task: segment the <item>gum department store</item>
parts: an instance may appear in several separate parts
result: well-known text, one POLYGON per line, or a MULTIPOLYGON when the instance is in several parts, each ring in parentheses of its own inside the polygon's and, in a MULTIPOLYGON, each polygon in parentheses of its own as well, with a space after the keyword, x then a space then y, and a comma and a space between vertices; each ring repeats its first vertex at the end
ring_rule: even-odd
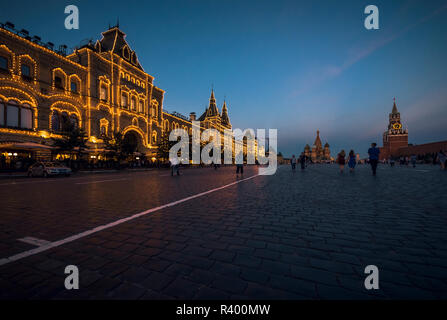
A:
POLYGON ((213 91, 209 100, 209 104, 202 116, 197 119, 194 111, 187 117, 177 113, 170 113, 163 110, 164 91, 153 84, 154 78, 143 70, 136 54, 126 42, 124 33, 116 26, 102 33, 102 39, 75 49, 73 53, 66 55, 64 51, 66 47, 62 46, 56 51, 52 43, 42 43, 39 37, 30 37, 27 30, 17 31, 12 23, 0 24, 0 146, 3 156, 18 156, 15 151, 4 152, 8 147, 19 152, 28 152, 28 156, 46 159, 51 156, 51 138, 60 138, 67 127, 72 125, 81 127, 87 134, 90 153, 99 152, 103 146, 103 141, 99 138, 104 135, 109 136, 114 132, 121 132, 125 138, 130 136, 136 143, 138 152, 154 160, 162 134, 178 127, 191 132, 192 120, 201 120, 201 129, 214 128, 223 133, 223 129, 232 129, 225 101, 219 113, 213 91))

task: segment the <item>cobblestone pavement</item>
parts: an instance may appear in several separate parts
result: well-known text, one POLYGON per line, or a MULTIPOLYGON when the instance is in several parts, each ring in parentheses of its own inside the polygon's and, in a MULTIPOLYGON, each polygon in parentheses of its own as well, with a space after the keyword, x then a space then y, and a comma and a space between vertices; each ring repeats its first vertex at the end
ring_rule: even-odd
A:
MULTIPOLYGON (((339 175, 336 165, 315 165, 293 174, 288 166, 280 167, 275 176, 258 176, 191 200, 180 203, 16 261, 0 266, 0 298, 8 299, 257 299, 447 299, 447 173, 431 166, 380 168, 375 179, 367 166, 359 166, 354 174, 339 175), (380 290, 364 290, 364 267, 375 264, 380 270, 380 290), (80 290, 66 290, 64 286, 66 265, 76 265, 80 271, 80 290)), ((53 242, 149 209, 237 181, 233 168, 185 170, 181 177, 170 177, 168 171, 106 174, 86 177, 8 180, 0 181, 0 260, 37 247, 17 240, 27 236, 53 242)), ((257 171, 255 167, 246 168, 245 178, 255 175, 257 171)))

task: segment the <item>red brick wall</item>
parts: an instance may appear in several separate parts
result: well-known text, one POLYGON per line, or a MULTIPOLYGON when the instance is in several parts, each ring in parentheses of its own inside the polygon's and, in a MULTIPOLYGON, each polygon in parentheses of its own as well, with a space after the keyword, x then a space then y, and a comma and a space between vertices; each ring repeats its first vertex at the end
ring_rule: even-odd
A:
POLYGON ((418 145, 404 147, 399 149, 398 151, 398 155, 401 156, 409 156, 413 154, 418 155, 423 155, 429 153, 436 153, 442 150, 446 151, 447 149, 447 141, 439 141, 441 142, 436 142, 418 145))

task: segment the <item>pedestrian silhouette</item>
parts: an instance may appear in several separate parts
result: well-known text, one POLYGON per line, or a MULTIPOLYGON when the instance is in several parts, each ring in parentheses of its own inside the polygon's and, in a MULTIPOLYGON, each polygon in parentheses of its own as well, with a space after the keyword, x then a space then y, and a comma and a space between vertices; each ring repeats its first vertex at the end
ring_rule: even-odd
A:
POLYGON ((296 160, 295 155, 292 155, 291 162, 291 166, 293 171, 295 171, 296 167, 297 158, 296 160))
POLYGON ((340 173, 342 173, 344 172, 345 160, 345 151, 343 150, 341 150, 337 157, 337 162, 339 166, 340 173))
POLYGON ((355 169, 356 163, 356 156, 354 150, 351 150, 349 154, 348 165, 350 169, 350 173, 353 173, 355 169))
POLYGON ((379 150, 376 146, 378 145, 376 143, 372 143, 371 146, 368 151, 369 156, 369 160, 372 170, 373 176, 376 176, 377 167, 379 159, 380 149, 379 150))

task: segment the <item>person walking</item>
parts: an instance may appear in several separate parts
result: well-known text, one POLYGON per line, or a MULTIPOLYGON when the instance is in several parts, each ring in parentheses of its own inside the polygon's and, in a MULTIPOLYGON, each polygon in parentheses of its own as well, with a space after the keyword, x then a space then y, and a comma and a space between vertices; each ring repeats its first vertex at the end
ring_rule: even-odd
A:
POLYGON ((356 163, 356 156, 354 150, 351 150, 349 154, 348 165, 350 169, 350 173, 353 173, 355 169, 356 163))
POLYGON ((369 157, 369 161, 372 169, 373 175, 374 176, 376 176, 376 172, 379 159, 380 149, 376 147, 377 145, 376 143, 372 143, 371 146, 368 151, 369 157))
POLYGON ((291 166, 293 171, 295 171, 296 167, 297 158, 296 160, 295 155, 292 155, 291 162, 291 166))
POLYGON ((414 169, 416 166, 417 158, 415 154, 412 154, 410 158, 411 163, 414 169))
POLYGON ((241 152, 240 151, 236 157, 236 175, 238 176, 240 172, 243 177, 243 153, 241 152))
POLYGON ((300 161, 301 169, 302 170, 306 169, 305 168, 306 162, 306 155, 305 157, 304 153, 301 153, 299 160, 300 161))
POLYGON ((342 174, 343 174, 345 165, 345 151, 343 150, 341 150, 337 157, 337 162, 339 166, 340 172, 342 174))
POLYGON ((174 174, 175 171, 177 175, 180 175, 179 168, 179 162, 177 158, 178 157, 173 157, 175 158, 170 159, 171 165, 171 176, 175 175, 174 174))
POLYGON ((440 162, 440 166, 441 170, 445 170, 446 169, 446 165, 447 157, 445 153, 441 150, 437 153, 437 157, 440 162))
POLYGON ((392 156, 389 161, 391 167, 394 167, 395 163, 395 160, 392 156))

